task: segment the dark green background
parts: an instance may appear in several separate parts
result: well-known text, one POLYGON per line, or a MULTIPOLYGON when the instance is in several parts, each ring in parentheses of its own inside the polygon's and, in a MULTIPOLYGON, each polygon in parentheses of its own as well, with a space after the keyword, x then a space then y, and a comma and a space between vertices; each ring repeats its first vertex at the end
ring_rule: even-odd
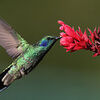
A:
MULTIPOLYGON (((45 57, 35 70, 33 70, 30 74, 15 82, 6 90, 1 93, 0 94, 0 100, 100 100, 100 56, 93 58, 91 52, 83 50, 70 54, 71 53, 66 53, 64 49, 60 46, 59 45, 59 40, 54 47, 52 49, 45 57)), ((52 35, 59 36, 60 31, 59 30, 59 25, 57 24, 57 20, 61 19, 62 20, 67 24, 71 25, 75 25, 76 30, 79 24, 84 32, 84 28, 88 27, 93 30, 94 27, 99 25, 100 23, 100 0, 0 0, 0 16, 4 19, 18 32, 30 43, 34 43, 39 40, 46 35, 52 35)), ((10 64, 12 60, 11 59, 5 52, 3 48, 0 48, 0 72, 10 64)))

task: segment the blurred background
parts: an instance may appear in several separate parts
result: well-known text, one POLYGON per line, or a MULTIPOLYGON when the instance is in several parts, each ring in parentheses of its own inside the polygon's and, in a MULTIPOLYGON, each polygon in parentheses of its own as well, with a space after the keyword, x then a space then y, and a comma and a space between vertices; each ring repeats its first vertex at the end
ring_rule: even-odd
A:
MULTIPOLYGON (((59 40, 56 44, 44 58, 42 62, 28 75, 19 80, 14 82, 9 88, 1 93, 0 94, 0 100, 100 100, 100 56, 96 57, 92 57, 93 52, 83 50, 70 54, 71 53, 66 53, 64 48, 60 46, 59 45, 59 40)), ((59 30, 59 24, 58 26, 57 22, 59 19, 64 21, 67 24, 73 26, 77 29, 78 26, 81 26, 82 31, 84 31, 84 29, 88 27, 93 31, 94 27, 100 25, 100 1, 98 0, 0 0, 0 16, 8 22, 18 33, 30 43, 35 43, 39 40, 46 35, 50 35, 59 36, 60 31, 59 30)), ((0 72, 9 65, 12 61, 12 60, 6 53, 3 48, 0 47, 0 72)))

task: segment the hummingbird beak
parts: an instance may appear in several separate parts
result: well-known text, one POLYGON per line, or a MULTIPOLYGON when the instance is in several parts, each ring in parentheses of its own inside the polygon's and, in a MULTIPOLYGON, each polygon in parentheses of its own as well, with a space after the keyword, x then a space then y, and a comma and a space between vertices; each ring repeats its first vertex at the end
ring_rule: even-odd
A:
POLYGON ((58 40, 62 38, 63 37, 56 37, 56 40, 58 40))

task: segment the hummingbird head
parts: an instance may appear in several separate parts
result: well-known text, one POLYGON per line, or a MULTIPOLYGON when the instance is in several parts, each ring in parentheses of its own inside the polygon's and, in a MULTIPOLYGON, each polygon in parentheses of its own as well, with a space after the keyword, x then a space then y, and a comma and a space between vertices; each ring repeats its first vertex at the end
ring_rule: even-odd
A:
POLYGON ((38 60, 35 60, 34 64, 36 64, 33 66, 36 66, 42 59, 45 55, 51 48, 57 40, 61 38, 61 37, 50 36, 46 36, 43 38, 37 43, 33 45, 36 57, 37 58, 34 58, 38 60))
POLYGON ((43 47, 45 49, 50 49, 58 39, 62 38, 61 37, 51 36, 46 36, 40 40, 38 44, 38 46, 43 47))
POLYGON ((40 41, 33 45, 34 49, 37 53, 37 54, 42 55, 42 54, 45 55, 51 48, 55 43, 55 42, 61 38, 62 37, 50 36, 45 36, 45 37, 40 40, 40 41))

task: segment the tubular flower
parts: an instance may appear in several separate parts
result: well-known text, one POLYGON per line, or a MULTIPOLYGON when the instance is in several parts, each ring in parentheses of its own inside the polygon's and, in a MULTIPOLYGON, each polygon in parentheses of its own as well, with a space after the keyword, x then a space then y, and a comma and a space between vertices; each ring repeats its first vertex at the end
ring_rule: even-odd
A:
POLYGON ((62 37, 60 40, 60 45, 64 47, 66 50, 67 53, 68 51, 72 52, 82 49, 89 50, 94 52, 94 56, 93 54, 94 57, 100 55, 100 29, 99 27, 97 31, 96 27, 93 32, 88 28, 88 30, 90 34, 90 36, 88 36, 86 31, 85 29, 84 34, 81 30, 79 26, 78 28, 79 29, 75 31, 73 27, 72 29, 69 25, 63 24, 65 23, 59 20, 58 23, 61 25, 59 29, 63 31, 63 30, 65 31, 60 33, 60 37, 62 37))

